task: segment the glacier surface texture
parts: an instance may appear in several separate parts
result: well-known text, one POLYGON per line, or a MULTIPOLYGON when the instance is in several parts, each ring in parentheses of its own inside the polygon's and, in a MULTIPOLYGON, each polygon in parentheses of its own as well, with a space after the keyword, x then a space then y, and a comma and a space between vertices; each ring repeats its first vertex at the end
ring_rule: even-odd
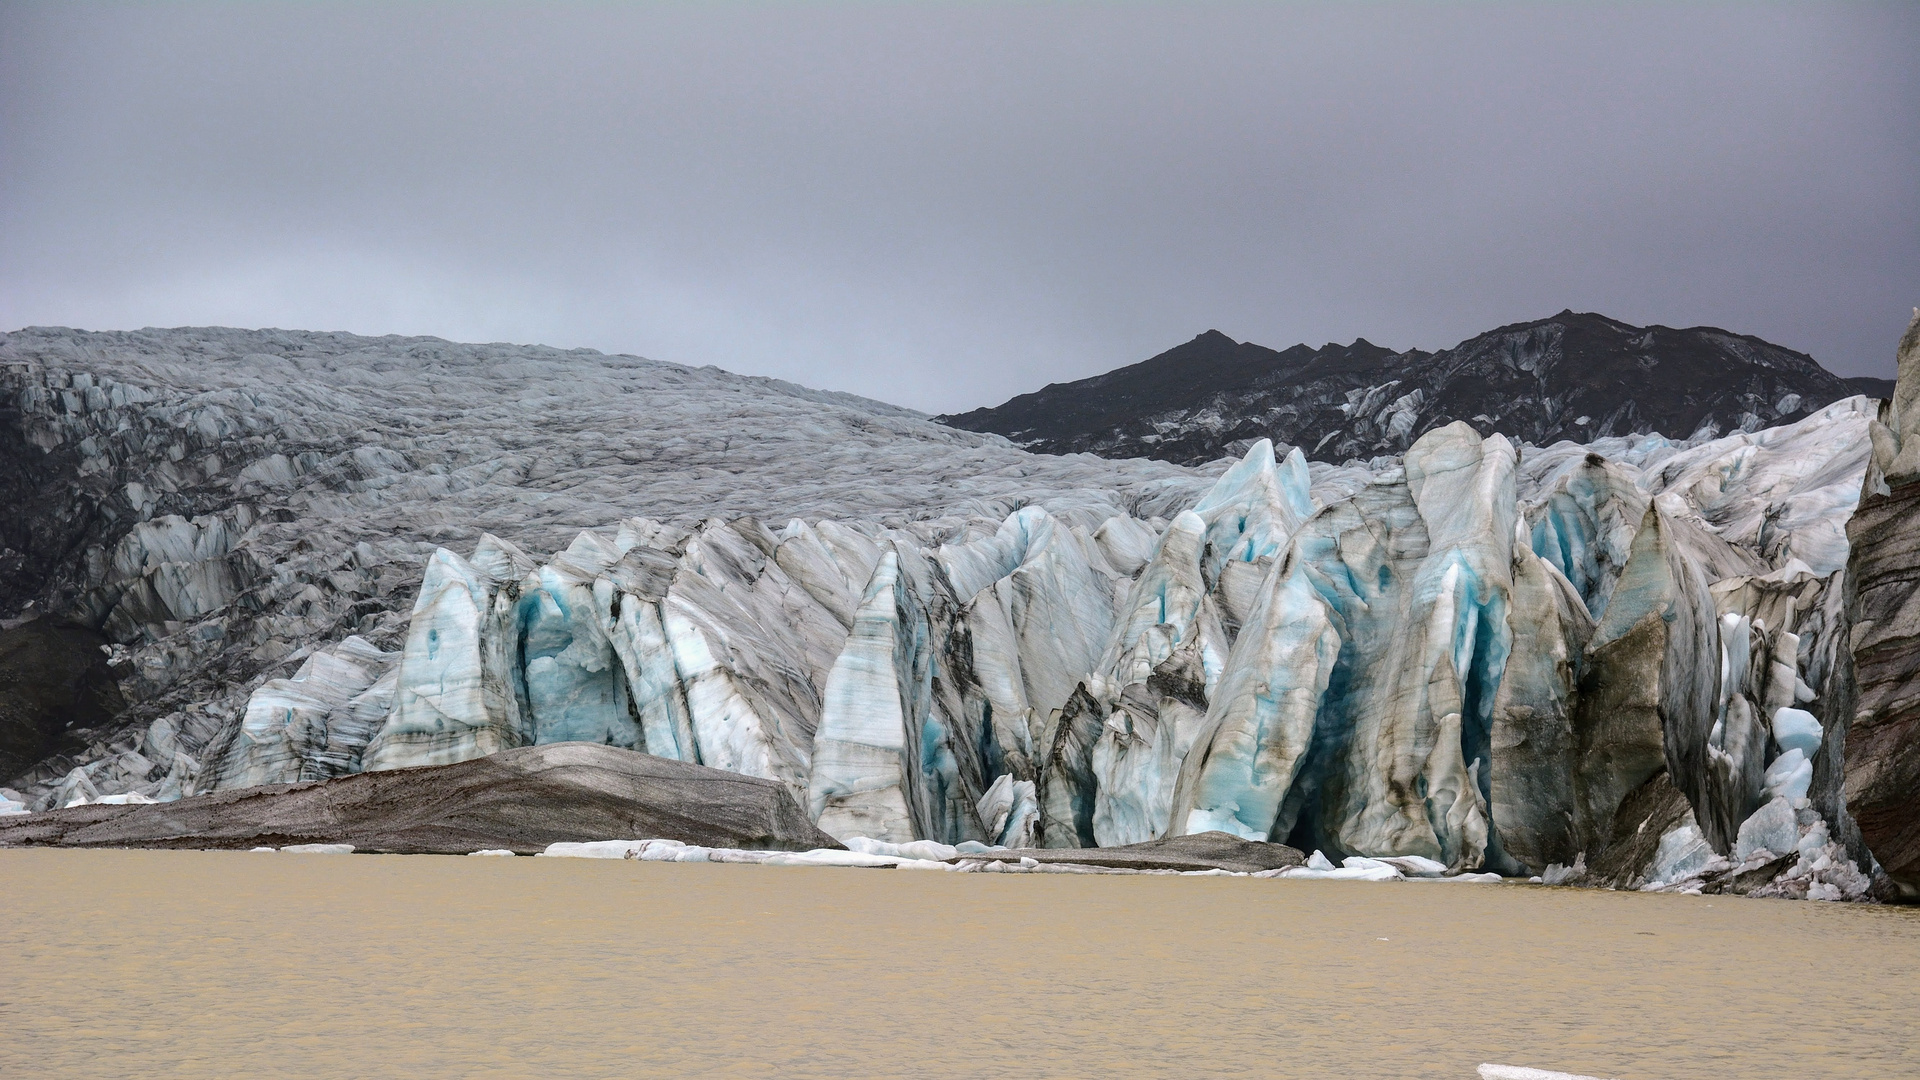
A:
POLYGON ((1790 425, 1677 443, 1654 434, 1531 448, 1458 422, 1426 433, 1399 457, 1331 467, 1265 441, 1211 467, 1039 455, 850 396, 600 353, 267 331, 189 330, 106 334, 31 329, 0 341, 14 453, 65 506, 33 535, 8 535, 10 606, 71 613, 102 632, 131 705, 120 725, 13 781, 12 795, 35 810, 126 794, 154 798, 481 758, 513 747, 594 742, 776 781, 823 831, 843 841, 1060 848, 1123 846, 1206 831, 1290 844, 1371 873, 1376 862, 1623 886, 1859 897, 1876 865, 1845 807, 1845 709, 1852 708, 1848 526, 1875 451, 1876 402, 1846 398, 1790 425))

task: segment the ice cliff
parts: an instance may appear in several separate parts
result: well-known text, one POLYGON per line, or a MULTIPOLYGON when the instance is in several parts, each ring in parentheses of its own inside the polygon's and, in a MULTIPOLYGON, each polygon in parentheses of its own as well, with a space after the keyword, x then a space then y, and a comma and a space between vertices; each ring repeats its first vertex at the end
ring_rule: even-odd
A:
MULTIPOLYGON (((77 691, 126 703, 105 715, 47 708, 14 723, 21 740, 0 739, 0 782, 39 797, 58 784, 62 799, 136 789, 166 796, 211 785, 210 763, 237 733, 252 692, 274 677, 296 684, 300 717, 314 717, 312 734, 379 725, 390 708, 391 672, 427 562, 443 544, 467 553, 488 532, 538 551, 563 549, 580 530, 642 514, 685 525, 709 516, 859 518, 881 525, 938 528, 940 519, 998 518, 1028 503, 1095 523, 1117 513, 1167 516, 1205 491, 1206 477, 1168 464, 1029 455, 994 437, 955 431, 893 406, 768 380, 582 350, 222 328, 96 332, 41 328, 0 335, 0 528, 0 629, 41 613, 74 621, 94 637, 64 666, 83 668, 110 644, 113 668, 77 691), (314 652, 358 634, 364 643, 314 652), (333 709, 358 718, 320 723, 333 709)), ((313 766, 316 775, 359 766, 338 740, 313 766)))
POLYGON ((17 410, 7 419, 49 460, 65 453, 94 522, 65 525, 87 557, 55 566, 35 602, 78 610, 114 640, 144 724, 26 776, 25 800, 43 808, 124 790, 155 797, 473 759, 515 746, 596 742, 773 780, 835 837, 1061 848, 1128 845, 1212 830, 1347 857, 1431 859, 1447 867, 1634 886, 1859 896, 1875 866, 1844 793, 1852 669, 1848 523, 1880 439, 1872 400, 1847 398, 1789 425, 1682 443, 1647 435, 1530 448, 1457 422, 1426 433, 1397 459, 1330 468, 1261 440, 1225 470, 1033 455, 869 402, 630 358, 400 339, 212 331, 102 335, 30 330, 0 343, 17 410), (278 350, 241 359, 192 358, 244 348, 278 350))

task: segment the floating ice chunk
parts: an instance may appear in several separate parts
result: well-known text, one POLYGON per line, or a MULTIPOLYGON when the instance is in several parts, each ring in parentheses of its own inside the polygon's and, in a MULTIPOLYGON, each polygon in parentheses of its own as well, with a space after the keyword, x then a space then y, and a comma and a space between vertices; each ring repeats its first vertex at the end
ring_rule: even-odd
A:
MULTIPOLYGON (((1446 865, 1436 860, 1416 855, 1406 856, 1374 857, 1371 861, 1393 867, 1407 877, 1435 878, 1445 875, 1447 871, 1446 865)), ((1352 860, 1345 860, 1346 864, 1351 865, 1352 860)))
POLYGON ((1582 851, 1571 866, 1557 863, 1549 864, 1543 871, 1541 875, 1533 880, 1539 883, 1550 885, 1561 885, 1584 877, 1587 871, 1584 851, 1582 851))
POLYGON ((625 859, 633 856, 629 854, 645 851, 648 845, 663 841, 643 840, 613 840, 586 842, 557 842, 549 845, 539 854, 550 857, 625 859))
POLYGON ((1483 1064, 1478 1067, 1478 1076, 1483 1080, 1603 1080, 1596 1077, 1523 1067, 1493 1064, 1483 1064))
POLYGON ((781 852, 763 861, 766 866, 829 866, 871 868, 894 868, 904 860, 892 856, 871 855, 849 850, 815 849, 803 852, 781 852))
POLYGON ((1763 780, 1763 791, 1767 798, 1784 798, 1793 803, 1807 798, 1813 775, 1812 764, 1798 746, 1785 751, 1766 771, 1763 780))
POLYGON ((468 853, 470 857, 509 857, 517 855, 514 851, 503 849, 485 849, 468 853))
POLYGON ((1310 866, 1284 868, 1277 871, 1265 871, 1260 873, 1288 879, 1319 880, 1347 880, 1380 881, 1404 880, 1402 875, 1392 867, 1383 864, 1372 866, 1359 866, 1323 869, 1317 869, 1310 866))
POLYGON ((349 854, 355 852, 355 845, 343 843, 309 843, 283 846, 278 850, 282 853, 299 854, 332 855, 349 854))
POLYGON ((1330 877, 1337 880, 1390 881, 1397 880, 1404 880, 1404 876, 1391 866, 1381 864, 1373 867, 1345 868, 1331 872, 1330 877))
POLYGON ((960 852, 957 847, 932 841, 913 841, 905 843, 892 843, 864 837, 849 837, 844 842, 848 850, 869 855, 891 856, 897 858, 943 862, 958 856, 960 852))
POLYGON ((717 859, 712 856, 729 850, 708 848, 669 839, 646 839, 581 842, 558 842, 549 845, 539 854, 552 857, 615 859, 656 862, 744 861, 735 859, 717 859))
POLYGON ((763 864, 779 853, 775 851, 746 849, 713 848, 707 849, 705 861, 713 863, 746 864, 763 864))
POLYGON ((640 851, 627 855, 628 859, 651 862, 709 862, 712 849, 694 845, 687 845, 669 841, 656 841, 640 851))
POLYGON ((1794 707, 1782 707, 1775 711, 1772 722, 1772 729, 1775 742, 1785 751, 1798 750, 1809 760, 1815 755, 1823 739, 1823 731, 1820 721, 1810 713, 1794 707))
POLYGON ((1258 872, 1250 876, 1313 880, 1398 880, 1403 877, 1397 869, 1385 861, 1359 857, 1345 858, 1343 867, 1335 867, 1323 852, 1316 850, 1309 857, 1305 865, 1258 872))

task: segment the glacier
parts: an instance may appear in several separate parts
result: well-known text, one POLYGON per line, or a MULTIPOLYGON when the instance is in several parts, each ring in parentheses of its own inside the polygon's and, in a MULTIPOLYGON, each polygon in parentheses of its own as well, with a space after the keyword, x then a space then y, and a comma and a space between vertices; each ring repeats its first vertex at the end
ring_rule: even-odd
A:
MULTIPOLYGON (((1358 492, 1315 497, 1304 460, 1261 443, 1169 522, 1114 517, 1089 530, 1033 506, 941 536, 856 522, 705 521, 688 530, 644 520, 581 535, 555 559, 537 566, 500 538, 484 537, 471 560, 444 548, 432 554, 392 678, 392 710, 370 738, 350 707, 374 677, 336 678, 341 705, 301 714, 316 733, 274 749, 244 738, 221 761, 216 787, 257 784, 274 762, 299 757, 301 775, 318 774, 362 738, 367 770, 443 763, 522 744, 593 741, 781 781, 825 832, 847 841, 1003 844, 1025 832, 1047 847, 1119 846, 1209 830, 1321 851, 1377 877, 1369 858, 1417 858, 1455 873, 1534 874, 1603 850, 1620 804, 1657 776, 1687 795, 1703 847, 1733 859, 1794 843, 1740 841, 1760 817, 1808 806, 1820 721, 1796 703, 1833 645, 1818 617, 1843 567, 1823 517, 1706 515, 1768 458, 1844 457, 1836 484, 1858 486, 1869 414, 1850 401, 1790 428, 1688 448, 1635 444, 1523 470, 1521 449, 1460 423, 1431 433, 1358 492), (820 533, 844 529, 837 550, 820 533)), ((312 675, 256 692, 248 713, 278 704, 312 675)), ((1807 491, 1766 477, 1764 498, 1789 507, 1807 491)), ((345 643, 308 661, 344 668, 366 647, 345 643)))
MULTIPOLYGON (((37 810, 125 790, 156 798, 463 761, 529 745, 594 742, 777 782, 822 830, 867 859, 901 859, 907 849, 1119 847, 1213 831, 1324 854, 1325 864, 1286 873, 1379 879, 1484 874, 1680 890, 1711 888, 1776 862, 1780 895, 1864 895, 1876 864, 1847 808, 1842 779, 1850 655, 1848 520, 1871 478, 1880 405, 1846 398, 1787 426, 1678 441, 1651 434, 1533 448, 1458 421, 1427 432, 1400 456, 1330 467, 1262 439, 1217 469, 1037 456, 872 403, 626 358, 589 358, 606 381, 644 374, 655 407, 684 388, 672 421, 639 412, 645 444, 739 430, 761 441, 689 468, 610 454, 570 483, 547 489, 530 460, 504 491, 489 441, 422 469, 423 449, 364 446, 309 460, 281 442, 236 473, 225 509, 171 516, 157 481, 117 486, 146 515, 68 595, 124 641, 125 667, 175 695, 135 740, 13 793, 37 810), (245 682, 226 706, 191 674, 243 633, 288 675, 245 682), (256 494, 276 484, 324 525, 305 539, 256 494), (329 617, 344 597, 383 598, 355 622, 329 617), (626 475, 655 486, 638 497, 618 490, 626 475), (381 536, 382 515, 420 514, 381 536)), ((127 471, 94 413, 151 408, 164 389, 85 374, 94 357, 42 347, 20 398, 54 407, 42 441, 92 440, 100 472, 127 471)), ((434 354, 454 369, 478 359, 442 342, 434 354)), ((522 372, 520 395, 565 394, 522 372)))

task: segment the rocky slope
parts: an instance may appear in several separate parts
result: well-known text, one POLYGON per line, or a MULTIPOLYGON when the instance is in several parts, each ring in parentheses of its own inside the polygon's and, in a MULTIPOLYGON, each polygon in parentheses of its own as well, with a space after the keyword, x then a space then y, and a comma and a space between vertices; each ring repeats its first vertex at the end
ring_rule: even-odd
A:
POLYGON ((1920 309, 1901 343, 1899 388, 1883 405, 1872 428, 1873 458, 1860 506, 1849 524, 1853 679, 1845 796, 1863 834, 1896 889, 1906 900, 1920 899, 1920 309))
POLYGON ((1314 460, 1338 461, 1402 453, 1422 434, 1456 420, 1536 446, 1634 433, 1659 433, 1677 439, 1790 423, 1846 396, 1890 393, 1887 379, 1841 380, 1801 353, 1714 328, 1635 327, 1598 315, 1567 312, 1546 319, 1502 327, 1437 353, 1390 350, 1364 341, 1275 351, 1212 331, 1151 359, 1092 378, 1048 387, 996 406, 938 419, 961 429, 1002 434, 1031 449, 1051 453, 1089 452, 1115 458, 1144 457, 1195 464, 1238 453, 1259 437, 1299 446, 1314 460))
POLYGON ((1865 895, 1875 861, 1847 809, 1852 645, 1848 527, 1873 451, 1871 402, 1850 397, 1783 425, 1680 445, 1654 435, 1529 448, 1454 421, 1379 463, 1332 468, 1259 442, 1217 475, 1159 462, 1040 457, 875 405, 599 354, 287 335, 286 356, 162 366, 210 337, 170 331, 89 351, 87 335, 41 334, 14 398, 31 465, 97 507, 34 600, 112 637, 128 709, 81 753, 31 769, 15 788, 37 810, 115 797, 162 799, 477 760, 519 747, 595 742, 774 781, 824 833, 854 843, 1109 849, 1210 832, 1328 854, 1646 888, 1838 898, 1865 895), (195 380, 228 379, 229 449, 172 455, 195 380))

